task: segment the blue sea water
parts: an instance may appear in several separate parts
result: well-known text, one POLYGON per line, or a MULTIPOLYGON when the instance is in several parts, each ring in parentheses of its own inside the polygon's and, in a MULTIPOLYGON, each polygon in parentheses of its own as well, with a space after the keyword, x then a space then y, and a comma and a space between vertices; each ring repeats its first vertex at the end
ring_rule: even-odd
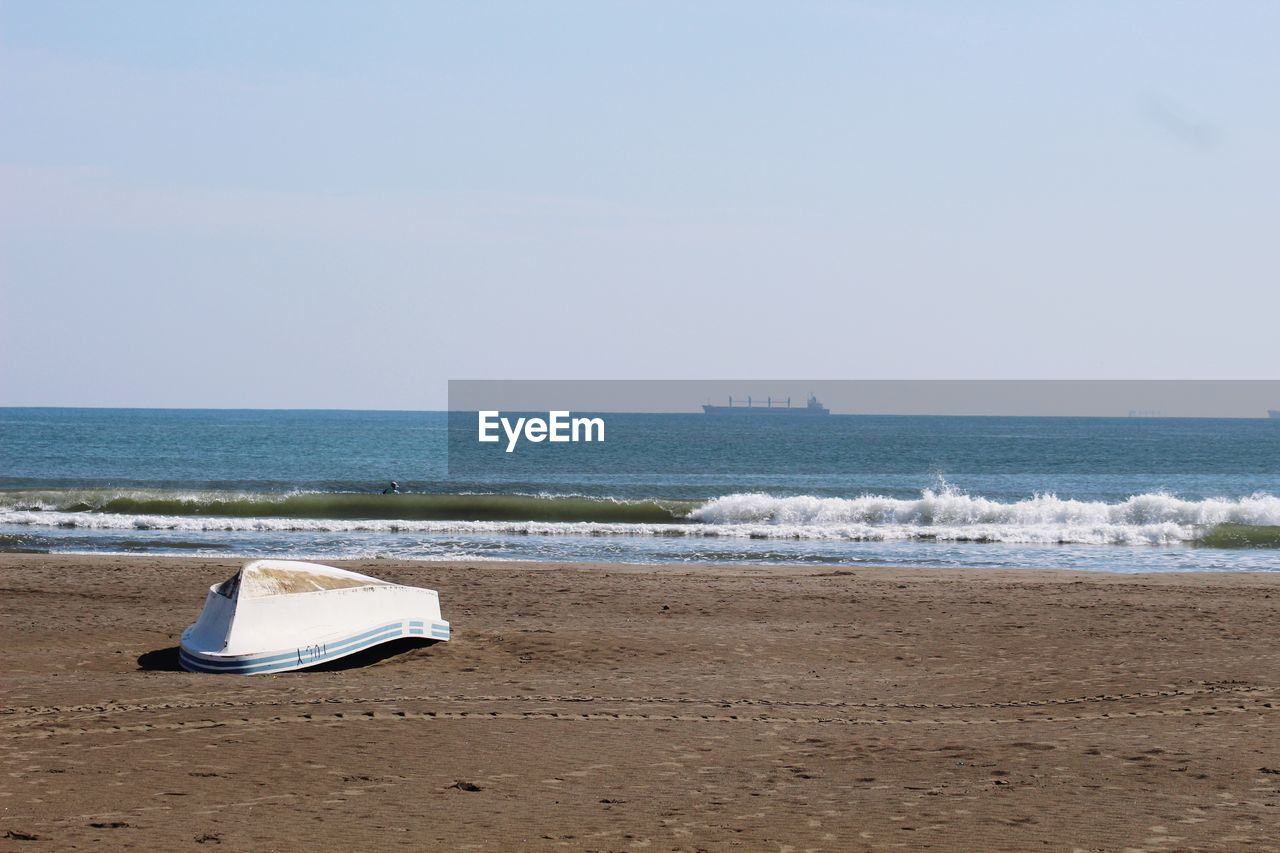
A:
POLYGON ((1280 420, 840 416, 806 419, 717 418, 700 414, 608 414, 603 444, 521 444, 514 453, 475 441, 475 414, 414 412, 53 409, 0 409, 0 550, 295 556, 312 558, 527 559, 653 562, 704 561, 1046 567, 1123 571, 1280 569, 1279 550, 1220 546, 1223 527, 1263 533, 1280 525, 1280 420), (394 478, 403 494, 378 494, 394 478))

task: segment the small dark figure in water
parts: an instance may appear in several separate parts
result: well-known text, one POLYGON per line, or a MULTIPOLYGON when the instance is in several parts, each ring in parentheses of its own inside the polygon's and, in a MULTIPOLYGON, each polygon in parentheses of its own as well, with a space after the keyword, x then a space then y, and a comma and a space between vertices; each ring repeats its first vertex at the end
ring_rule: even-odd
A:
POLYGON ((389 486, 382 491, 382 494, 400 494, 397 481, 391 481, 389 486))

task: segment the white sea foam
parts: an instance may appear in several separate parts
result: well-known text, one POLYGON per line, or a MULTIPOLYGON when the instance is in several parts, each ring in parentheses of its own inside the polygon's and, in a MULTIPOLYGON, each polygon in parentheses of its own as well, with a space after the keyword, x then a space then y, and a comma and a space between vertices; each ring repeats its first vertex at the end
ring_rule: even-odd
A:
POLYGON ((1228 522, 1253 525, 1280 525, 1280 496, 1261 493, 1238 499, 1216 498, 1189 500, 1162 493, 1139 494, 1119 503, 1062 499, 1048 493, 1017 502, 999 502, 947 488, 923 491, 921 497, 909 500, 870 495, 851 499, 807 496, 777 497, 759 493, 730 495, 707 502, 690 513, 690 519, 709 524, 762 524, 784 526, 820 526, 857 525, 943 528, 1005 526, 1040 527, 1187 525, 1212 525, 1228 522))

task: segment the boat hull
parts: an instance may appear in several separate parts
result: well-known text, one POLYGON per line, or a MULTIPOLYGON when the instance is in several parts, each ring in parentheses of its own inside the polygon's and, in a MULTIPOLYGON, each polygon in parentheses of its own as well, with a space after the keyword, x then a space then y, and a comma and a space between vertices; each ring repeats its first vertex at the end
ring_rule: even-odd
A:
POLYGON ((417 638, 441 641, 450 640, 449 622, 420 619, 403 619, 371 627, 363 631, 308 639, 293 647, 255 653, 229 654, 188 647, 188 636, 192 629, 184 633, 179 656, 180 664, 186 671, 250 675, 285 672, 315 666, 367 650, 381 644, 404 638, 417 638))
POLYGON ((450 625, 442 617, 436 590, 398 585, 342 569, 293 561, 260 560, 251 562, 227 582, 210 587, 200 616, 180 637, 179 664, 188 671, 250 675, 291 671, 334 661, 387 642, 408 638, 442 641, 450 640, 450 625))

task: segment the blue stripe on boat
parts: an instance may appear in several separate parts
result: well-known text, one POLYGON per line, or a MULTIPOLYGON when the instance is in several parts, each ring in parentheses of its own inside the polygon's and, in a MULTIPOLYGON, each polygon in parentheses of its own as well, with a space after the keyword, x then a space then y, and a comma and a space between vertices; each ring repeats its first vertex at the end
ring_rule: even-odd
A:
MULTIPOLYGON (((219 659, 208 659, 209 664, 224 664, 233 666, 244 664, 262 664, 272 662, 288 660, 296 660, 298 652, 294 651, 262 656, 243 658, 231 658, 224 661, 219 659)), ((402 622, 391 623, 347 638, 336 641, 332 644, 335 652, 342 647, 359 642, 374 635, 390 631, 400 632, 402 622)), ((200 660, 206 660, 201 655, 200 660)))
POLYGON ((185 659, 204 672, 250 673, 284 669, 295 669, 314 665, 360 651, 371 646, 403 636, 399 628, 367 637, 358 642, 348 642, 331 648, 326 644, 324 653, 303 656, 300 649, 283 656, 277 655, 235 660, 214 660, 196 656, 190 653, 184 653, 185 659))
MULTIPOLYGON (((320 643, 324 650, 321 654, 303 656, 301 648, 293 651, 260 656, 222 660, 204 657, 180 647, 180 662, 187 670, 215 673, 252 674, 283 670, 305 668, 361 651, 374 645, 404 636, 423 636, 422 630, 404 629, 404 622, 395 622, 331 643, 320 643)), ((448 625, 441 623, 432 623, 431 638, 445 640, 449 638, 448 625)))
POLYGON ((403 636, 399 631, 388 631, 388 633, 376 635, 359 643, 355 643, 312 657, 307 657, 305 662, 298 661, 298 655, 295 651, 288 660, 265 663, 257 663, 252 660, 241 662, 208 661, 182 653, 182 659, 187 668, 205 672, 229 672, 234 675, 254 675, 260 672, 269 672, 291 670, 300 670, 355 653, 403 636))

